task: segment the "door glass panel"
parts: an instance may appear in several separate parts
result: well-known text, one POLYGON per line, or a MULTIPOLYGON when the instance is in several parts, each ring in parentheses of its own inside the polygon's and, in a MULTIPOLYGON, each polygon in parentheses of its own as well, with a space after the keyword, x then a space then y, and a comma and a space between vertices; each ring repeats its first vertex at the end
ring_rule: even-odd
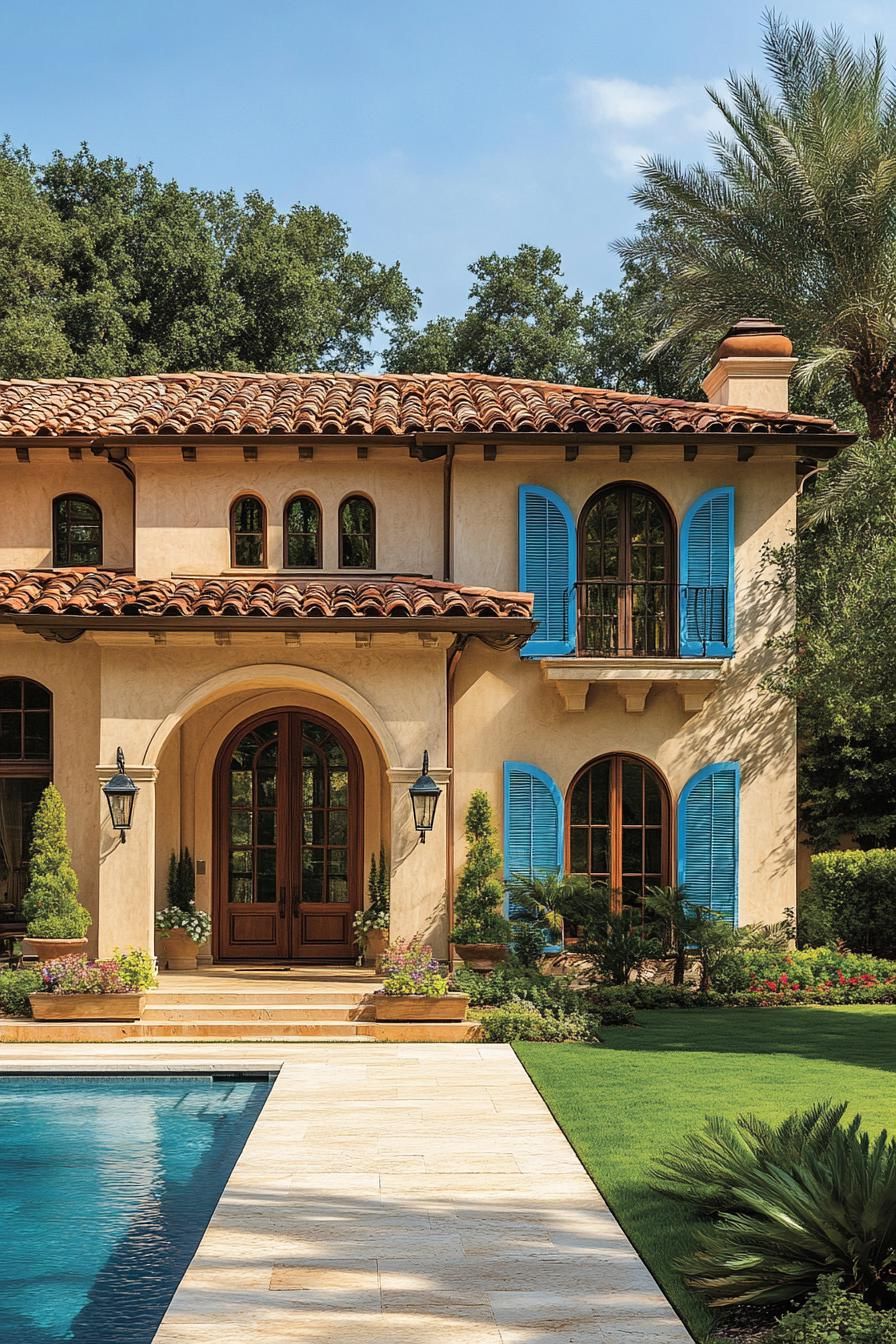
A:
POLYGON ((228 900, 234 904, 271 903, 277 899, 276 809, 277 802, 278 722, 272 721, 257 726, 247 733, 235 747, 231 755, 229 777, 230 812, 229 821, 229 869, 228 900))

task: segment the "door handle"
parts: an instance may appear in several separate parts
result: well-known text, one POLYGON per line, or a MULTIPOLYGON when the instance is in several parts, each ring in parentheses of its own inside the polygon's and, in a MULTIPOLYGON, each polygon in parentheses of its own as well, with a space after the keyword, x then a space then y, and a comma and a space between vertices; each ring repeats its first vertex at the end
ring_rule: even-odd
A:
POLYGON ((297 917, 300 913, 300 908, 301 902, 298 884, 295 884, 292 889, 293 913, 297 917))
POLYGON ((279 916, 282 920, 286 915, 286 888, 285 885, 280 887, 279 906, 279 916))

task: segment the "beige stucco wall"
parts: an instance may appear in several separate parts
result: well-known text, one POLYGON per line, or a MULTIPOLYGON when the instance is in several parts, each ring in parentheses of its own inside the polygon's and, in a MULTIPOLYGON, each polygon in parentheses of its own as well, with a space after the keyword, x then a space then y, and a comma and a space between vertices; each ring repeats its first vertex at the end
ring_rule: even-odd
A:
POLYGON ((132 486, 122 471, 85 450, 81 461, 71 461, 64 448, 39 446, 30 448, 30 463, 18 463, 11 448, 0 450, 0 500, 2 504, 2 526, 0 530, 0 568, 46 568, 53 564, 52 527, 52 501, 60 494, 73 493, 87 495, 100 506, 103 516, 103 565, 113 568, 129 568, 133 563, 132 514, 132 486))
POLYGON ((777 920, 796 897, 796 769, 794 716, 789 706, 763 689, 760 681, 773 663, 765 644, 770 634, 785 629, 793 617, 790 602, 770 588, 761 555, 765 542, 780 546, 789 538, 795 522, 794 464, 757 455, 748 463, 734 463, 731 453, 701 453, 694 463, 682 463, 681 450, 645 451, 638 460, 637 451, 628 465, 612 460, 605 450, 566 464, 557 453, 538 461, 500 460, 485 464, 471 454, 456 463, 454 543, 457 579, 470 582, 483 575, 483 538, 487 538, 490 583, 508 589, 517 586, 517 488, 522 482, 545 486, 563 497, 576 517, 595 490, 616 480, 642 481, 663 493, 679 525, 691 503, 706 490, 723 485, 735 486, 736 655, 726 666, 721 685, 698 714, 686 717, 673 687, 652 689, 643 714, 629 713, 612 685, 592 685, 584 713, 567 713, 556 690, 544 683, 539 662, 496 657, 473 641, 458 670, 455 722, 455 827, 460 831, 465 801, 474 787, 486 788, 501 816, 503 759, 524 760, 547 771, 564 796, 575 773, 592 758, 608 752, 633 752, 654 763, 666 777, 674 804, 687 779, 705 764, 739 760, 742 774, 740 826, 740 921, 777 920))
MULTIPOLYGON (((584 713, 569 713, 536 664, 471 640, 459 663, 456 686, 455 773, 429 843, 421 847, 411 827, 406 789, 426 747, 436 770, 446 765, 445 645, 426 649, 416 637, 374 635, 371 648, 357 647, 353 634, 303 634, 299 644, 277 634, 234 635, 220 645, 207 635, 172 635, 161 645, 146 635, 91 634, 64 646, 0 627, 0 675, 34 676, 54 692, 56 779, 68 805, 72 846, 86 905, 99 914, 92 937, 102 951, 150 936, 152 908, 162 901, 169 850, 186 843, 207 869, 196 885, 200 905, 211 900, 211 774, 217 752, 230 729, 257 709, 316 706, 344 724, 360 747, 365 771, 364 860, 384 841, 393 861, 394 932, 409 934, 420 928, 446 951, 446 812, 451 806, 455 833, 454 871, 463 861, 462 816, 473 787, 489 790, 500 822, 502 761, 526 760, 547 771, 564 794, 577 769, 603 752, 634 752, 653 762, 668 780, 673 802, 692 773, 711 762, 736 759, 742 768, 740 919, 775 919, 795 900, 795 746, 791 711, 760 688, 770 661, 766 636, 787 627, 792 612, 764 580, 761 547, 785 541, 794 522, 794 466, 760 445, 751 462, 736 464, 731 450, 701 449, 696 462, 683 463, 681 449, 639 449, 626 465, 610 449, 585 449, 569 464, 556 446, 534 453, 500 448, 497 462, 483 462, 481 449, 459 449, 454 472, 453 547, 455 580, 513 590, 517 587, 517 486, 523 481, 546 486, 566 499, 575 516, 596 489, 615 480, 644 481, 664 494, 679 522, 694 499, 708 488, 732 483, 736 489, 737 653, 701 713, 687 717, 673 689, 653 689, 642 715, 628 713, 612 686, 592 686, 584 713), (119 744, 141 778, 133 832, 123 848, 103 820, 97 766, 110 767, 119 744)), ((178 449, 139 448, 135 463, 139 484, 137 568, 142 577, 180 572, 216 573, 229 568, 227 513, 239 490, 256 490, 268 503, 271 561, 279 562, 281 507, 291 492, 308 488, 324 507, 325 569, 336 568, 336 508, 346 492, 363 490, 378 504, 378 570, 442 574, 442 463, 422 464, 374 444, 364 462, 345 449, 316 448, 311 462, 261 443, 258 462, 243 462, 240 450, 201 451, 198 463, 183 463, 178 449)), ((122 475, 101 461, 37 460, 29 464, 0 463, 0 488, 33 492, 49 527, 49 500, 63 488, 89 493, 103 504, 108 538, 130 536, 130 487, 122 475)), ((25 495, 5 508, 8 565, 46 564, 49 532, 40 555, 27 542, 25 495)))
POLYGON ((200 448, 195 463, 183 463, 179 450, 144 449, 134 461, 139 478, 137 517, 137 570, 143 577, 162 577, 175 573, 220 573, 231 569, 229 515, 232 502, 242 493, 256 494, 267 508, 268 568, 276 571, 283 568, 283 511, 288 500, 297 493, 309 493, 322 509, 323 572, 338 570, 338 508, 345 496, 354 492, 368 496, 376 507, 377 539, 376 571, 440 576, 442 562, 441 463, 422 463, 407 457, 407 451, 373 445, 368 459, 359 461, 350 450, 315 447, 313 460, 300 460, 295 449, 261 446, 258 461, 245 462, 239 449, 217 452, 200 448))

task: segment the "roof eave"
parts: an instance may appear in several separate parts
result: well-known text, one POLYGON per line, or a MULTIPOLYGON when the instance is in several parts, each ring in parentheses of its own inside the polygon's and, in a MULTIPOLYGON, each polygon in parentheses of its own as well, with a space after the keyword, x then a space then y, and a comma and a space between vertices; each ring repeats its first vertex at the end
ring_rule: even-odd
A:
POLYGON ((535 629, 535 622, 531 618, 514 616, 474 616, 360 617, 350 616, 316 617, 240 616, 232 615, 210 616, 100 615, 0 612, 0 622, 29 631, 57 628, 61 631, 121 629, 135 631, 259 631, 300 633, 304 631, 350 632, 495 634, 509 636, 529 636, 535 629))

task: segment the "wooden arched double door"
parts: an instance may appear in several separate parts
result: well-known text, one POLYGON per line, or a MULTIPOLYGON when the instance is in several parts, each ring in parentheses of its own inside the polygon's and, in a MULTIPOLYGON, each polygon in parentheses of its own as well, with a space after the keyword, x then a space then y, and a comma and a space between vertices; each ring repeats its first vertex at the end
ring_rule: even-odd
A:
POLYGON ((344 961, 353 957, 353 914, 360 904, 360 831, 362 776, 357 750, 348 735, 323 715, 297 710, 280 710, 258 715, 244 723, 230 736, 219 755, 215 775, 216 858, 215 889, 215 955, 220 960, 344 961))

